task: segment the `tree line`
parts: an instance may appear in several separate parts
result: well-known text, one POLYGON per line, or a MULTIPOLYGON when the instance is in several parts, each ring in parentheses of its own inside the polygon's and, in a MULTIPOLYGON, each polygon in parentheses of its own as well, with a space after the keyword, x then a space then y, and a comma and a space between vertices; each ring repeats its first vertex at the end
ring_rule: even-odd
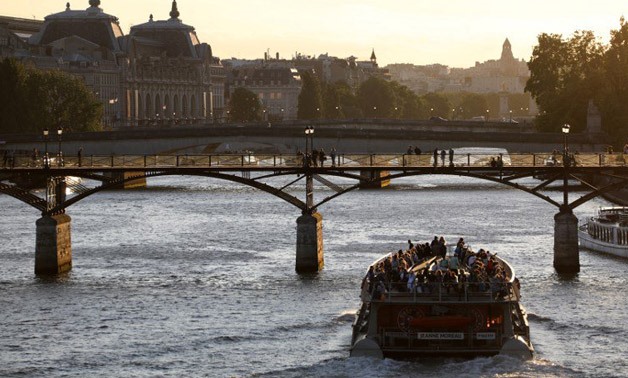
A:
MULTIPOLYGON (((470 93, 436 93, 432 92, 422 95, 418 95, 408 88, 394 81, 389 81, 379 77, 371 77, 361 84, 356 91, 344 82, 330 83, 321 83, 316 75, 309 71, 301 72, 302 88, 298 98, 297 118, 302 120, 323 119, 346 119, 375 118, 409 120, 426 119, 433 117, 445 119, 469 119, 473 117, 482 116, 495 120, 498 116, 500 99, 497 93, 484 94, 470 93)), ((261 121, 263 117, 263 108, 255 93, 244 88, 236 88, 230 99, 230 119, 237 122, 248 121, 261 121)), ((528 116, 529 94, 509 94, 509 101, 513 117, 528 116)))
POLYGON ((57 70, 45 71, 28 66, 10 58, 0 61, 0 133, 41 133, 44 129, 55 130, 60 127, 67 131, 97 131, 101 130, 102 105, 81 79, 57 70))
POLYGON ((597 107, 602 118, 602 129, 611 135, 621 146, 628 136, 628 74, 628 24, 622 16, 618 29, 611 30, 609 44, 604 44, 590 31, 575 31, 572 36, 565 38, 561 35, 544 33, 538 36, 538 44, 534 47, 531 59, 528 64, 531 74, 525 89, 533 96, 539 106, 540 113, 536 120, 537 128, 542 131, 559 132, 562 126, 567 123, 577 132, 585 129, 587 121, 587 112, 590 101, 597 107))

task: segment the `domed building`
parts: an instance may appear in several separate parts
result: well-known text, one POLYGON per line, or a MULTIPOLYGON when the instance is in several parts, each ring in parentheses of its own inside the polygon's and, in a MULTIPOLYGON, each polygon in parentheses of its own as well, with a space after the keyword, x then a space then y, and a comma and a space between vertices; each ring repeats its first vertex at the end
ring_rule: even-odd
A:
POLYGON ((185 24, 179 18, 180 14, 177 8, 177 2, 173 1, 169 20, 156 21, 151 14, 148 22, 132 27, 125 45, 130 63, 127 78, 128 88, 134 101, 133 106, 136 110, 134 115, 140 123, 162 123, 177 124, 202 120, 210 120, 217 116, 212 105, 212 66, 215 62, 211 48, 207 43, 200 43, 193 27, 185 24))
POLYGON ((58 69, 81 77, 104 104, 104 125, 114 128, 142 125, 175 125, 213 120, 221 113, 224 106, 224 74, 219 59, 213 57, 210 45, 199 41, 193 27, 182 23, 176 1, 173 1, 169 20, 155 21, 151 15, 148 22, 131 28, 130 34, 125 36, 116 17, 106 13, 100 8, 101 0, 90 0, 87 10, 72 10, 68 2, 65 11, 47 16, 41 30, 30 38, 31 55, 28 59, 41 69, 58 69), (212 79, 216 80, 216 85, 212 85, 212 79))

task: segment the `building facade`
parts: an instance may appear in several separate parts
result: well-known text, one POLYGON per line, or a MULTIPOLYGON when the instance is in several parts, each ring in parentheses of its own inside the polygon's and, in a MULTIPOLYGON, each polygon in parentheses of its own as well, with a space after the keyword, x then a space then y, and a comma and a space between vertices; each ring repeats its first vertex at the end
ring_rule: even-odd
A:
POLYGON ((344 59, 329 56, 325 54, 314 57, 297 54, 290 60, 280 58, 277 53, 274 59, 266 52, 263 59, 249 60, 232 59, 223 61, 227 74, 226 93, 230 95, 237 87, 242 87, 251 91, 257 95, 262 106, 264 120, 292 120, 297 119, 298 107, 298 97, 302 88, 301 74, 306 71, 315 74, 321 83, 332 83, 344 82, 356 92, 362 83, 374 75, 386 79, 391 79, 386 69, 379 68, 374 50, 369 61, 359 61, 354 56, 344 59))
MULTIPOLYGON (((117 18, 104 12, 100 7, 100 0, 90 0, 87 10, 72 10, 68 2, 65 11, 47 16, 38 31, 31 36, 18 51, 8 54, 42 69, 56 69, 81 77, 102 103, 104 108, 103 125, 112 128, 155 125, 174 126, 182 124, 211 122, 224 111, 224 70, 219 59, 213 56, 210 45, 200 42, 193 27, 185 24, 180 19, 176 1, 172 2, 169 20, 154 20, 152 14, 146 23, 132 27, 128 35, 124 35, 117 18)), ((0 43, 2 40, 2 30, 0 26, 0 43)))

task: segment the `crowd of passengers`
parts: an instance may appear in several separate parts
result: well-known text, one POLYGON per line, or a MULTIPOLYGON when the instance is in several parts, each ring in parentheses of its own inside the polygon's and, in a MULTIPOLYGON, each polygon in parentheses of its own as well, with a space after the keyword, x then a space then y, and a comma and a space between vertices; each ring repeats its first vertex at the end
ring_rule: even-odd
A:
POLYGON ((435 236, 432 243, 414 244, 408 239, 408 249, 398 251, 369 269, 364 283, 374 299, 380 299, 390 291, 414 293, 436 293, 447 294, 456 293, 461 297, 466 290, 472 292, 491 292, 497 296, 502 297, 507 294, 507 278, 503 268, 491 252, 483 249, 475 252, 465 244, 464 239, 460 238, 456 245, 453 256, 447 256, 447 245, 444 238, 435 236), (439 257, 434 264, 426 264, 422 269, 411 269, 433 257, 439 257))

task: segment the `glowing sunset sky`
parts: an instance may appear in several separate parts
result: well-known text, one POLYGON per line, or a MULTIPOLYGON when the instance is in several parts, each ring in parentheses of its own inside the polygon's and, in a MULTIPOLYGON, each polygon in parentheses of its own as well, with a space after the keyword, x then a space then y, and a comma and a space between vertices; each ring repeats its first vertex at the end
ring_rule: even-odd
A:
MULTIPOLYGON (((432 64, 439 63, 455 67, 468 67, 479 61, 499 58, 503 41, 509 37, 516 58, 528 60, 540 33, 558 33, 568 37, 576 30, 591 30, 606 43, 610 30, 618 28, 620 16, 628 14, 628 2, 617 0, 582 1, 578 0, 530 0, 526 1, 468 0, 433 1, 415 0, 221 0, 177 0, 181 20, 186 24, 194 26, 201 41, 210 44, 215 55, 224 59, 232 57, 253 59, 262 57, 268 48, 273 56, 279 51, 281 58, 290 58, 297 52, 306 55, 316 55, 324 53, 340 57, 356 56, 360 59, 368 59, 373 47, 381 66, 392 63, 432 64)), ((150 13, 158 20, 168 19, 172 0, 101 0, 101 7, 106 13, 117 16, 125 33, 134 25, 148 21, 150 13)), ((0 14, 15 17, 43 19, 46 15, 63 11, 67 0, 0 0, 0 14)), ((89 5, 87 0, 70 0, 72 10, 86 9, 89 5)))

